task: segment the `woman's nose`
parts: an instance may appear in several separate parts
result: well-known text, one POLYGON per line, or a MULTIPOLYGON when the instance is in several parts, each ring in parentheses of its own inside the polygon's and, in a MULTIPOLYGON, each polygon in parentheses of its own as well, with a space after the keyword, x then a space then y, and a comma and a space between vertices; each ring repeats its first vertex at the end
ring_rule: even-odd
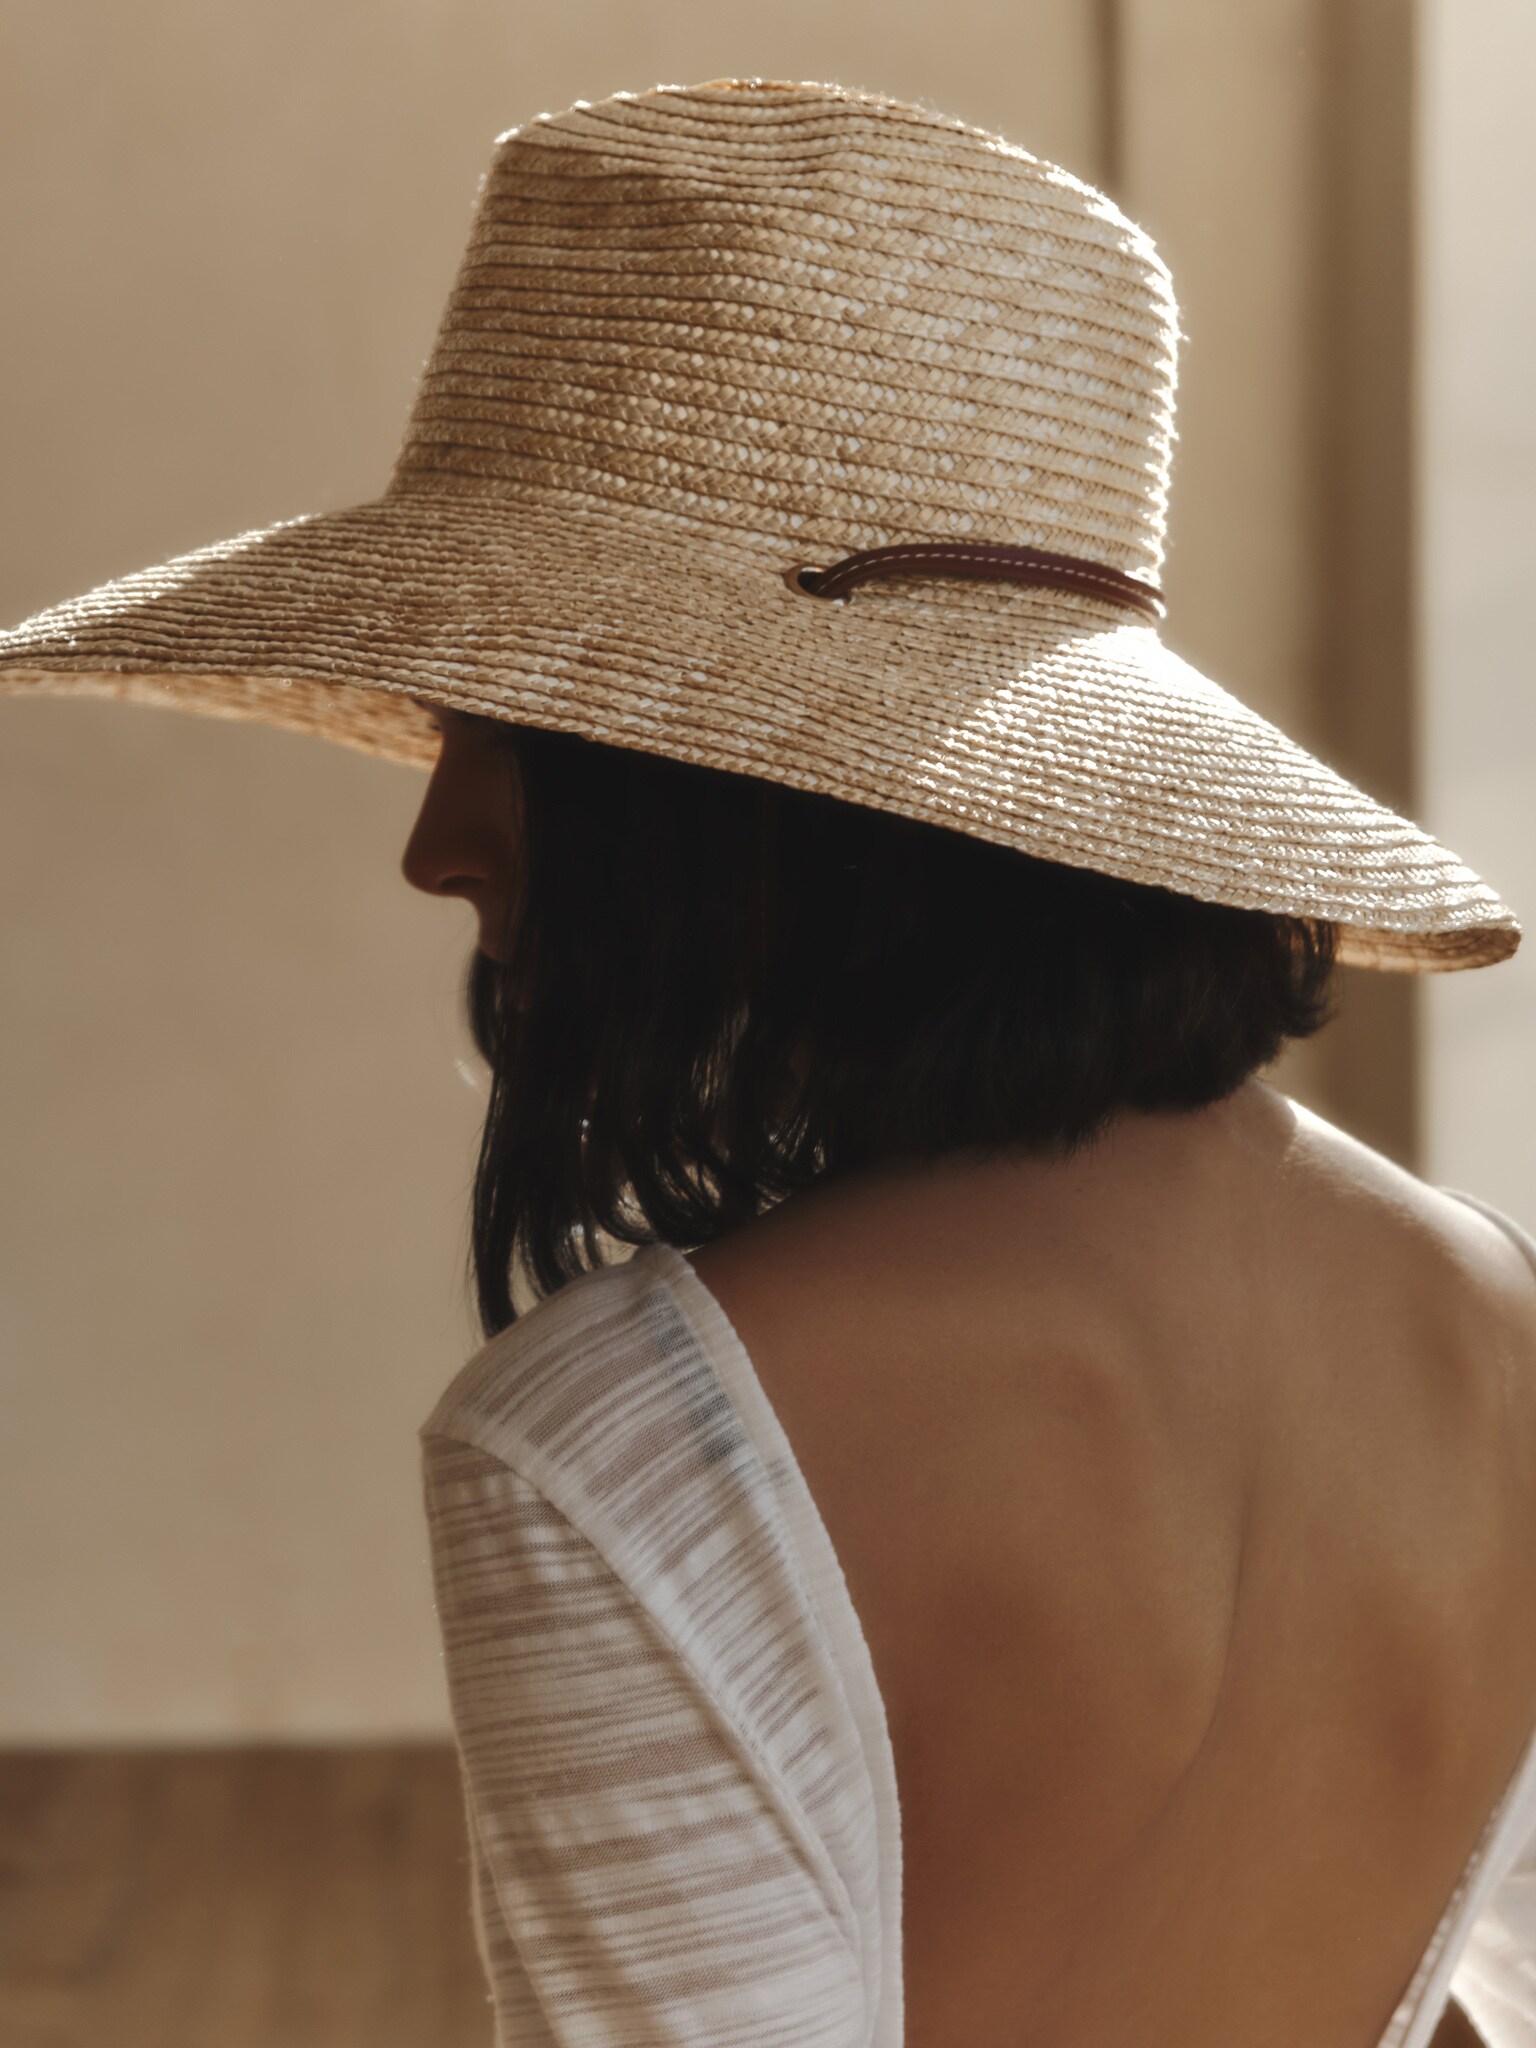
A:
POLYGON ((401 871, 409 883, 430 896, 467 899, 478 915, 481 949, 499 956, 515 883, 519 805, 513 756, 484 720, 469 716, 445 714, 439 719, 441 746, 416 820, 401 857, 401 871))
POLYGON ((473 897, 487 885, 492 872, 492 852, 483 833, 475 831, 473 814, 463 801, 463 790, 455 792, 445 759, 440 758, 431 778, 401 859, 401 870, 408 883, 430 895, 473 897))
POLYGON ((409 837, 401 861, 401 871, 409 884, 429 895, 474 898, 490 880, 490 862, 483 853, 457 835, 437 830, 425 806, 409 837))

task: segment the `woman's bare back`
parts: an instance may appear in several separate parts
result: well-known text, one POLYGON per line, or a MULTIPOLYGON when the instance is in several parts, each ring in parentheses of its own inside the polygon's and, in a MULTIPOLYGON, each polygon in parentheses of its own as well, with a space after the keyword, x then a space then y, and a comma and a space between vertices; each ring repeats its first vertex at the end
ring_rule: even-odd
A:
POLYGON ((1497 1227, 1253 1082, 1226 1103, 1190 1116, 1127 1117, 1105 1141, 1064 1163, 953 1160, 820 1189, 694 1259, 740 1334, 817 1500, 863 1623, 891 1725, 905 1840, 904 1950, 909 2048, 1004 2044, 1373 2048, 1536 1722, 1536 1279, 1497 1227))

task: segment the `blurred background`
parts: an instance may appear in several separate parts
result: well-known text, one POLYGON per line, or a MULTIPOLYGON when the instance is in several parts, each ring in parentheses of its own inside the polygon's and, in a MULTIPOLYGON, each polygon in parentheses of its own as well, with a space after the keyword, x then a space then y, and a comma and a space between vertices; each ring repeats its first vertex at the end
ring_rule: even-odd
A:
MULTIPOLYGON (((1536 128, 1536 10, 1525 0, 891 0, 569 0, 548 10, 501 0, 5 0, 0 15, 0 262, 7 298, 0 404, 0 623, 198 543, 382 490, 497 132, 578 98, 732 75, 822 79, 889 92, 998 131, 1105 188, 1153 234, 1173 270, 1185 327, 1168 566, 1169 642, 1382 799, 1413 812, 1536 918, 1536 723, 1524 621, 1536 533, 1536 128)), ((408 891, 397 863, 423 785, 413 774, 290 735, 113 705, 0 700, 0 1822, 12 1846, 0 1956, 0 2038, 9 2043, 485 2040, 416 1469, 416 1428, 475 1340, 464 1293, 465 1207, 481 1101, 457 1007, 469 915, 408 891), (311 1944, 273 2007, 271 1944, 311 1944)), ((1393 1158, 1536 1222, 1536 945, 1502 968, 1422 982, 1349 974, 1341 1019, 1275 1078, 1393 1158)))

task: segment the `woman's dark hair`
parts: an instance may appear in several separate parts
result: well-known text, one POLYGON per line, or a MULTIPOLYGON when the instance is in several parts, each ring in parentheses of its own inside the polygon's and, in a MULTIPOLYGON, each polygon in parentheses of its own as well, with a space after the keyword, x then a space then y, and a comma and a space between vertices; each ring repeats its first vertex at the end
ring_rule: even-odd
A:
POLYGON ((540 1296, 602 1260, 601 1236, 696 1247, 816 1180, 883 1159, 976 1147, 1071 1152, 1124 1108, 1196 1107, 1219 1099, 1327 1016, 1336 935, 1332 925, 1221 906, 1023 855, 956 832, 758 781, 539 730, 502 727, 520 773, 520 890, 500 965, 477 953, 467 987, 471 1028, 492 1075, 473 1198, 472 1258, 479 1311, 488 1335, 514 1320, 510 1272, 520 1263, 540 1296))

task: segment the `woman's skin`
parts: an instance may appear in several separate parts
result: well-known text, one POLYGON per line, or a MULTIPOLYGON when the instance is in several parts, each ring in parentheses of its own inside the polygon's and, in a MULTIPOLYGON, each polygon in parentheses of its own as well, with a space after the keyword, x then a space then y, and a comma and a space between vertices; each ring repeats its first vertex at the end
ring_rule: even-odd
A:
MULTIPOLYGON (((1374 2048, 1536 1720, 1536 1279, 1504 1233, 1258 1081, 1194 1114, 1129 1114, 1068 1162, 965 1155, 860 1174, 811 1190, 692 1257, 736 1327, 815 1497, 863 1624, 890 1725, 903 1815, 906 2048, 1374 2048)), ((492 944, 517 891, 516 793, 479 720, 452 714, 403 867, 418 888, 471 901, 492 944)), ((1469 2039, 1454 2011, 1437 2040, 1469 2039)))
POLYGON ((498 743, 486 719, 428 704, 424 706, 439 730, 439 755, 402 858, 402 873, 413 886, 429 894, 462 898, 474 906, 479 922, 478 946, 493 959, 501 958, 499 950, 516 894, 518 833, 515 767, 510 752, 498 743))

